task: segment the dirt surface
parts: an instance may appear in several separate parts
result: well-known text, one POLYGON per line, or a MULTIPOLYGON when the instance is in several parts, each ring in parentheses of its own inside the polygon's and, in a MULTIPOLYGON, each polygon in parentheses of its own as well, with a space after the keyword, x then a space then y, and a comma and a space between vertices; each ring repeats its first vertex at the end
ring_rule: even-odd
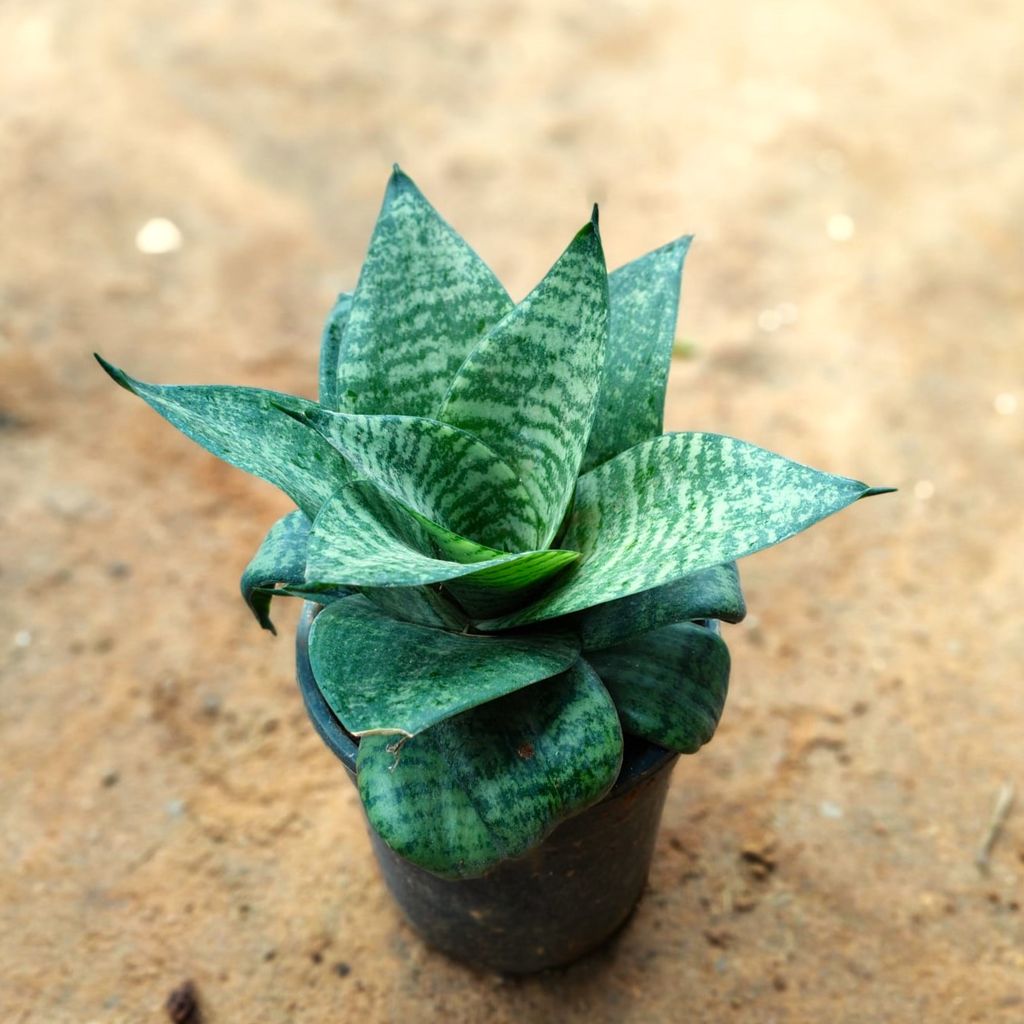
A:
POLYGON ((973 862, 1002 784, 1024 788, 1024 519, 1024 62, 1024 20, 1017 0, 657 3, 198 2, 7 2, 0 10, 0 494, 0 1021, 53 1023, 166 1021, 165 999, 191 978, 207 1022, 877 1021, 1024 1021, 1024 813, 1011 810, 984 874, 973 862), (277 641, 257 629, 236 594, 239 571, 286 499, 202 452, 103 377, 88 356, 94 348, 147 380, 252 384, 312 394, 319 326, 336 289, 353 286, 391 162, 397 158, 520 296, 541 276, 598 199, 611 266, 686 231, 695 231, 680 322, 686 356, 674 366, 667 426, 732 433, 812 464, 902 490, 859 506, 743 566, 751 617, 726 633, 734 654, 733 691, 716 741, 676 769, 647 898, 618 942, 569 970, 514 983, 468 970, 425 948, 399 919, 378 878, 353 790, 306 722, 294 683, 289 636, 298 608, 281 606, 277 641), (160 256, 138 251, 135 232, 155 216, 179 226, 181 248, 160 256))

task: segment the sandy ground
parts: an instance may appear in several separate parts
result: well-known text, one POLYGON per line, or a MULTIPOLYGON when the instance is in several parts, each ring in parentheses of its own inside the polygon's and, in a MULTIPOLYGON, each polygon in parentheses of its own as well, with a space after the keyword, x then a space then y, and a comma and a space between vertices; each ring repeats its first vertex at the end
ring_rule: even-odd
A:
POLYGON ((1024 18, 1017 0, 657 3, 206 2, 9 0, 0 9, 0 750, 0 1021, 45 1024, 162 1021, 168 991, 193 978, 208 1022, 836 1021, 1024 1021, 1024 813, 1011 811, 983 874, 973 860, 1001 785, 1024 787, 1024 521, 1024 62, 1024 18), (730 432, 820 467, 900 487, 744 564, 751 618, 727 633, 734 655, 733 693, 715 743, 676 769, 647 898, 619 942, 571 969, 516 983, 472 972, 425 948, 399 919, 376 874, 353 790, 303 718, 288 635, 298 609, 280 608, 281 638, 261 634, 236 596, 237 574, 286 499, 198 450, 104 378, 87 356, 95 348, 145 379, 256 384, 311 394, 320 322, 336 289, 353 285, 391 161, 399 160, 520 296, 546 269, 598 199, 612 266, 686 231, 695 231, 680 323, 688 354, 674 366, 668 426, 730 432), (181 227, 182 249, 156 257, 137 251, 136 230, 157 215, 181 227))

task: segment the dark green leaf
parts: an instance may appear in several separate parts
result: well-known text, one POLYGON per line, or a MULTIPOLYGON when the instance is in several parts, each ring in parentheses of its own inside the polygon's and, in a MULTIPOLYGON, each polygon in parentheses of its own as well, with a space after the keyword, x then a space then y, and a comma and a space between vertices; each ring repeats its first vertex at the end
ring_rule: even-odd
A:
POLYGON ((498 324, 468 357, 453 382, 438 418, 473 433, 505 460, 522 480, 542 523, 539 548, 551 543, 568 506, 593 421, 607 337, 607 277, 596 221, 584 228, 533 292, 498 324))
POLYGON ((353 475, 346 460, 313 429, 299 423, 280 408, 280 404, 302 402, 292 396, 251 388, 220 386, 157 386, 136 380, 96 355, 101 366, 119 384, 148 403, 157 412, 194 441, 227 462, 264 479, 282 489, 309 518, 314 519, 324 501, 353 475))
POLYGON ((269 610, 274 588, 279 583, 301 585, 305 580, 306 551, 311 524, 304 512, 297 510, 280 519, 273 525, 241 576, 241 590, 243 597, 262 627, 276 634, 276 630, 270 619, 269 610))
POLYGON ((687 235, 616 270, 609 276, 609 341, 597 410, 583 466, 584 473, 639 443, 662 433, 664 400, 675 334, 683 262, 692 239, 687 235))
POLYGON ((498 587, 493 573, 484 574, 481 579, 472 574, 452 579, 444 584, 444 590, 453 597, 474 621, 502 615, 524 606, 544 592, 551 584, 551 578, 572 563, 573 559, 566 558, 553 563, 548 573, 546 561, 538 561, 538 566, 543 566, 546 572, 530 581, 523 580, 522 566, 516 566, 515 571, 520 577, 513 587, 498 587))
POLYGON ((460 632, 469 627, 469 620, 466 614, 450 600, 431 586, 404 586, 400 587, 361 587, 358 591, 391 618, 420 625, 444 628, 460 632))
POLYGON ((728 688, 730 660, 726 645, 716 633, 706 627, 689 623, 677 623, 603 651, 588 654, 587 659, 603 680, 616 705, 625 731, 644 738, 666 748, 684 753, 694 753, 713 736, 723 710, 728 688))
POLYGON ((348 319, 352 303, 352 293, 340 293, 329 315, 322 334, 319 367, 319 403, 327 409, 336 409, 338 405, 337 383, 338 377, 338 364, 342 338, 348 319))
POLYGON ((671 583, 590 608, 580 613, 579 629, 585 651, 597 650, 615 645, 668 624, 699 619, 714 619, 734 623, 742 620, 746 612, 736 562, 706 568, 671 583))
POLYGON ((857 481, 817 471, 747 443, 720 435, 676 432, 641 443, 580 478, 564 544, 582 554, 582 560, 543 597, 524 610, 484 624, 484 628, 504 628, 554 617, 653 588, 719 563, 735 560, 781 541, 859 499, 879 491, 857 481))
POLYGON ((512 302, 491 271, 424 198, 412 181, 395 167, 360 276, 341 345, 337 387, 338 409, 349 412, 434 416, 451 379, 481 336, 512 307, 512 302))
POLYGON ((580 660, 568 672, 481 706, 437 725, 397 747, 385 737, 367 736, 360 741, 357 765, 359 790, 371 825, 397 853, 431 871, 451 878, 479 876, 504 859, 519 856, 539 842, 561 820, 598 801, 615 782, 623 755, 621 732, 614 706, 595 672, 580 660))
POLYGON ((309 640, 311 665, 321 691, 344 726, 352 735, 385 734, 412 736, 456 714, 562 672, 576 661, 579 651, 578 641, 569 634, 558 636, 531 634, 525 637, 468 635, 393 620, 359 596, 334 603, 315 618, 309 640))

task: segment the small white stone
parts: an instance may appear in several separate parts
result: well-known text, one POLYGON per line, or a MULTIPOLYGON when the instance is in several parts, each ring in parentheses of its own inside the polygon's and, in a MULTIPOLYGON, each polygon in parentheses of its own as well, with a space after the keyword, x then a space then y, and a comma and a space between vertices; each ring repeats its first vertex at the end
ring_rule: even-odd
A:
POLYGON ((1000 415, 1008 416, 1014 414, 1018 408, 1018 400, 1016 395, 1008 392, 997 394, 993 402, 995 411, 1000 415))
POLYGON ((850 240, 855 232, 855 223, 852 217, 845 213, 836 213, 828 218, 826 225, 826 232, 829 238, 837 242, 844 242, 850 240))
POLYGON ((19 630, 14 637, 14 645, 19 648, 26 648, 31 644, 32 638, 31 632, 27 630, 19 630))
POLYGON ((820 812, 824 817, 835 820, 843 817, 843 809, 837 804, 831 801, 823 801, 820 805, 820 812))
POLYGON ((914 494, 917 499, 922 501, 926 501, 932 498, 935 492, 935 487, 932 481, 928 480, 919 480, 914 487, 914 494))
POLYGON ((758 327, 762 330, 768 332, 775 332, 782 324, 782 318, 780 312, 776 309, 767 309, 760 312, 757 319, 758 327))
POLYGON ((182 233, 176 224, 166 218, 159 217, 148 220, 138 231, 135 240, 136 246, 141 253, 156 255, 166 254, 180 249, 183 241, 182 233))
POLYGON ((168 815, 173 818, 181 817, 185 809, 185 801, 179 798, 168 801, 165 805, 165 810, 168 815))

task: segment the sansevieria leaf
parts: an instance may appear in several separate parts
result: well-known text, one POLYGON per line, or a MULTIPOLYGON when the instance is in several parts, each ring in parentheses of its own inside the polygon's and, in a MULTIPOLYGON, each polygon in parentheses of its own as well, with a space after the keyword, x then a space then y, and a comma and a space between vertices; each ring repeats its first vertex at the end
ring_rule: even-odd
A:
POLYGON ((567 670, 578 658, 579 643, 571 634, 555 635, 532 634, 528 637, 467 635, 393 620, 358 595, 332 604, 315 618, 309 640, 311 664, 320 689, 345 728, 354 735, 385 734, 412 736, 451 716, 567 670))
POLYGON ((480 342, 457 373, 438 417, 475 435, 502 457, 523 481, 541 520, 540 548, 550 543, 559 527, 571 497, 593 420, 607 340, 607 276, 596 220, 584 227, 538 286, 480 342))
POLYGON ((357 591, 390 617, 400 621, 423 625, 450 629, 459 632, 465 631, 470 623, 469 616, 433 586, 380 587, 360 587, 357 591))
POLYGON ((692 238, 687 235, 614 271, 609 278, 609 340, 597 410, 582 470, 586 472, 639 443, 662 433, 665 394, 675 335, 683 263, 692 238))
POLYGON ((818 471, 737 439, 706 433, 675 433, 641 443, 580 478, 575 503, 563 541, 566 548, 581 552, 581 561, 549 593, 524 610, 484 624, 488 628, 502 628, 547 619, 655 587, 716 564, 737 559, 783 540, 863 497, 881 492, 860 482, 818 471))
POLYGON ((718 724, 727 695, 730 663, 727 647, 718 635, 706 627, 689 623, 678 623, 634 639, 624 644, 587 655, 587 659, 600 676, 616 704, 625 731, 680 753, 693 753, 710 740, 718 724))
POLYGON ((338 405, 338 394, 337 389, 339 356, 342 338, 348 319, 352 303, 352 293, 340 293, 328 316, 322 335, 319 368, 319 403, 327 409, 336 409, 338 405))
POLYGON ((393 850, 430 871, 452 878, 478 876, 504 859, 524 854, 561 820, 597 801, 615 783, 622 757, 621 731, 614 705, 596 673, 580 660, 570 670, 440 723, 396 748, 393 737, 367 736, 360 741, 357 765, 359 791, 370 823, 393 850))
MULTIPOLYGON (((575 552, 551 549, 508 554, 485 548, 463 538, 454 537, 467 557, 465 562, 452 561, 423 554, 427 535, 417 521, 401 506, 363 481, 345 486, 327 502, 312 526, 307 556, 306 583, 327 586, 403 586, 435 583, 470 577, 477 586, 515 592, 559 572, 579 557, 575 552)), ((435 526, 435 533, 444 532, 435 526)))
POLYGON ((592 651, 606 648, 672 623, 704 619, 735 623, 744 619, 746 609, 735 561, 701 570, 670 583, 590 608, 579 614, 579 630, 585 651, 592 651))
POLYGON ((283 490, 310 519, 314 519, 325 499, 354 476, 345 459, 314 430, 299 423, 280 409, 280 403, 300 401, 291 396, 252 388, 220 386, 157 386, 136 380, 96 355, 99 364, 121 386, 141 398, 170 423, 218 457, 273 484, 283 490))
POLYGON ((274 588, 278 584, 301 586, 305 579, 306 553, 311 523, 303 512, 297 510, 281 518, 273 525, 243 573, 240 586, 243 597, 262 627, 276 634, 276 630, 268 615, 274 588))
POLYGON ((293 414, 299 421, 316 430, 351 463, 360 474, 431 521, 488 546, 507 551, 528 550, 538 545, 538 520, 529 497, 516 473, 491 449, 474 436, 451 425, 423 417, 357 415, 330 412, 312 405, 295 405, 293 414))
POLYGON ((459 235, 437 214, 411 180, 395 167, 359 279, 340 347, 336 407, 347 412, 434 415, 452 378, 477 341, 514 305, 490 270, 459 235))

